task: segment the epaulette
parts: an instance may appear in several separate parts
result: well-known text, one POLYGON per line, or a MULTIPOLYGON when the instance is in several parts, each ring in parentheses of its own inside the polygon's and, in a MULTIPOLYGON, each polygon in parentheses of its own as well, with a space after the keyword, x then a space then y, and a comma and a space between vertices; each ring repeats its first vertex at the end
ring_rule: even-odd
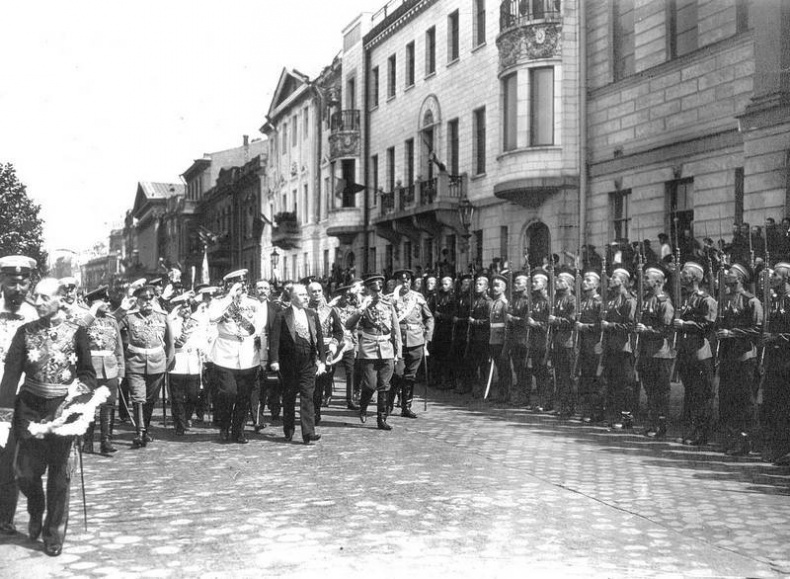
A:
POLYGON ((745 297, 749 299, 756 299, 756 296, 750 292, 746 291, 744 291, 742 292, 745 297))
POLYGON ((421 293, 417 292, 415 292, 417 296, 417 303, 420 305, 426 305, 427 303, 425 298, 421 293))

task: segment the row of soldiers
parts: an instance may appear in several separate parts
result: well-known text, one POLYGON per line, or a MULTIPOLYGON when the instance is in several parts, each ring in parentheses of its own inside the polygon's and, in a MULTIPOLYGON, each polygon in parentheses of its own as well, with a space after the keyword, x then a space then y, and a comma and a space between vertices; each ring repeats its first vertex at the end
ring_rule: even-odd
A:
POLYGON ((505 275, 464 275, 457 281, 447 276, 427 299, 435 319, 431 348, 438 387, 483 397, 490 388, 493 399, 521 404, 538 411, 551 410, 563 417, 578 413, 585 422, 604 422, 615 429, 632 430, 643 387, 647 398, 645 434, 654 439, 668 436, 670 385, 675 375, 684 386, 683 443, 696 446, 706 444, 711 437, 718 384, 718 417, 725 434, 724 451, 731 455, 746 455, 756 444, 764 459, 784 464, 790 460, 790 395, 787 390, 790 346, 790 263, 783 261, 763 270, 758 278, 748 263, 723 264, 718 273, 702 262, 689 260, 677 268, 662 262, 643 264, 635 271, 621 264, 578 271, 568 267, 546 267, 505 275), (762 299, 755 297, 754 284, 759 288, 762 299))

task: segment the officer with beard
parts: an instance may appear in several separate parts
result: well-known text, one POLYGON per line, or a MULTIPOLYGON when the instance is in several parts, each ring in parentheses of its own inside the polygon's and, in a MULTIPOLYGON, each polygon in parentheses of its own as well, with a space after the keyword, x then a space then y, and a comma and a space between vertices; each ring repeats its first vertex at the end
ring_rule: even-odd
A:
MULTIPOLYGON (((31 275, 37 266, 36 261, 29 257, 14 255, 0 258, 0 325, 0 380, 3 375, 6 356, 12 340, 18 328, 28 322, 39 318, 36 310, 26 299, 30 289, 31 275)), ((13 409, 10 404, 5 408, 0 408, 0 534, 14 534, 16 530, 13 522, 18 498, 18 490, 13 465, 16 448, 16 437, 10 428, 13 415, 13 409), (7 435, 7 439, 3 445, 2 437, 7 435)))

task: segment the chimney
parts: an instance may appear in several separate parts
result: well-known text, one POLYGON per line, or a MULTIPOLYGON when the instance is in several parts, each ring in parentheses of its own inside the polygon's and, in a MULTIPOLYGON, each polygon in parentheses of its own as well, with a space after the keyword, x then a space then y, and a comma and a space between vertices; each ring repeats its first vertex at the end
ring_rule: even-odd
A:
POLYGON ((248 147, 249 145, 249 136, 247 135, 243 135, 243 145, 244 147, 248 147))

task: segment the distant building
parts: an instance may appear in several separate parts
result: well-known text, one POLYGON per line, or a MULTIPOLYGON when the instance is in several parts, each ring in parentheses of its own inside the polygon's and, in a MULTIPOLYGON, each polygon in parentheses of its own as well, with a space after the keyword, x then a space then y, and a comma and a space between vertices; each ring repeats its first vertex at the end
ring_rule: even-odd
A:
POLYGON ((161 217, 166 213, 168 200, 172 197, 183 196, 185 192, 185 185, 170 183, 159 183, 140 181, 138 185, 133 208, 129 215, 133 220, 133 241, 131 266, 144 275, 153 275, 165 273, 160 263, 164 263, 162 241, 160 233, 161 217))

